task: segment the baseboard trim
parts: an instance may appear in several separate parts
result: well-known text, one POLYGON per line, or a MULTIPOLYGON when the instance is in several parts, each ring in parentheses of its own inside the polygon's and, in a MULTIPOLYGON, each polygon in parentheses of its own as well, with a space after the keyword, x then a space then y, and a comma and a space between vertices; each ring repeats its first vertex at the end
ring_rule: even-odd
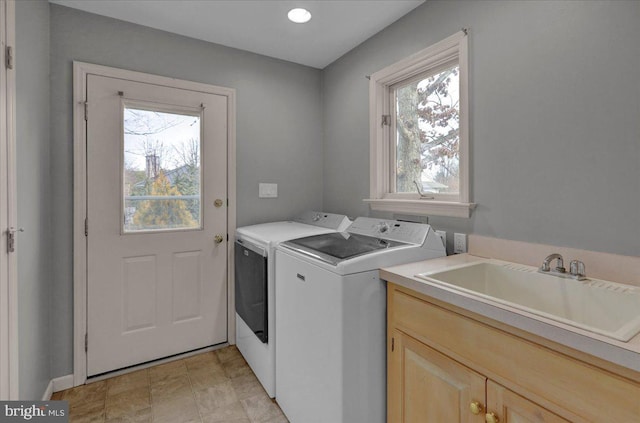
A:
POLYGON ((53 392, 57 392, 68 389, 72 388, 74 385, 74 379, 73 374, 62 376, 63 377, 54 378, 52 381, 53 392))
POLYGON ((54 381, 50 380, 44 393, 42 397, 42 401, 46 401, 50 400, 53 393, 53 382, 54 381))

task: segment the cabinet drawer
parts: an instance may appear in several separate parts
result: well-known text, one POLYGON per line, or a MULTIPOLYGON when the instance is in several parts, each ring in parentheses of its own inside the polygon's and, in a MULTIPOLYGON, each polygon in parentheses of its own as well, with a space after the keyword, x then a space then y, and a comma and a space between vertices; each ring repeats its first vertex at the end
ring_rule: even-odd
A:
POLYGON ((640 421, 640 384, 628 380, 562 354, 486 325, 418 298, 390 283, 388 287, 389 315, 389 326, 403 331, 471 368, 484 374, 520 394, 573 421, 601 421, 634 422, 640 421))

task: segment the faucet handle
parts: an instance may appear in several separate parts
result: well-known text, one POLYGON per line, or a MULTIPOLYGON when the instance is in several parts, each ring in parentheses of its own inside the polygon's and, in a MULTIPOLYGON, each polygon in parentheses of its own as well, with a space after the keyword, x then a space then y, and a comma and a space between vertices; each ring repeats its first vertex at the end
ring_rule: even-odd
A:
POLYGON ((585 267, 584 263, 578 260, 572 260, 570 263, 570 274, 574 276, 581 277, 585 276, 585 267))

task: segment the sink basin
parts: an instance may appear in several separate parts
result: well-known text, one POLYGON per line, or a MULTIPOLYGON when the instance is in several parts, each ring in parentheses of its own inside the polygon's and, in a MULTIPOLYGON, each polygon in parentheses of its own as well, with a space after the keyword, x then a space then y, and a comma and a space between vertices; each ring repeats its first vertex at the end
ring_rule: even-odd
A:
POLYGON ((538 273, 536 268, 504 262, 478 262, 442 272, 424 273, 415 276, 433 283, 440 284, 458 291, 468 293, 492 303, 502 304, 618 340, 626 342, 640 332, 640 288, 601 280, 589 279, 581 281, 538 273))

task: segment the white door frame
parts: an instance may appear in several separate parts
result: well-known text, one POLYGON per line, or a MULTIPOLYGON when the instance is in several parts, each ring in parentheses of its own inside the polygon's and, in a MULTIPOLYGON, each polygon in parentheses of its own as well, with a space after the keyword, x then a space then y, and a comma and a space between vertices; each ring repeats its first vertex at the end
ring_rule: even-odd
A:
MULTIPOLYGON (((87 245, 85 233, 85 220, 87 216, 87 197, 86 193, 87 177, 85 103, 87 88, 87 78, 89 74, 122 79, 214 94, 227 97, 228 111, 228 138, 227 179, 228 204, 227 213, 227 233, 232 241, 236 225, 236 185, 235 108, 236 94, 234 89, 115 68, 74 61, 74 106, 73 110, 74 120, 74 266, 73 274, 74 282, 74 386, 85 384, 87 377, 87 357, 85 349, 85 335, 87 331, 87 245)), ((227 293, 228 317, 227 321, 228 343, 235 344, 235 327, 233 243, 227 242, 227 293)))
POLYGON ((12 229, 17 226, 17 196, 15 117, 15 71, 13 67, 14 59, 10 58, 11 66, 7 65, 8 47, 15 50, 15 5, 13 0, 0 0, 0 45, 2 61, 0 65, 0 130, 0 197, 0 225, 2 236, 0 251, 0 400, 15 400, 19 399, 18 332, 18 295, 17 272, 17 253, 8 251, 8 237, 17 235, 12 229))

